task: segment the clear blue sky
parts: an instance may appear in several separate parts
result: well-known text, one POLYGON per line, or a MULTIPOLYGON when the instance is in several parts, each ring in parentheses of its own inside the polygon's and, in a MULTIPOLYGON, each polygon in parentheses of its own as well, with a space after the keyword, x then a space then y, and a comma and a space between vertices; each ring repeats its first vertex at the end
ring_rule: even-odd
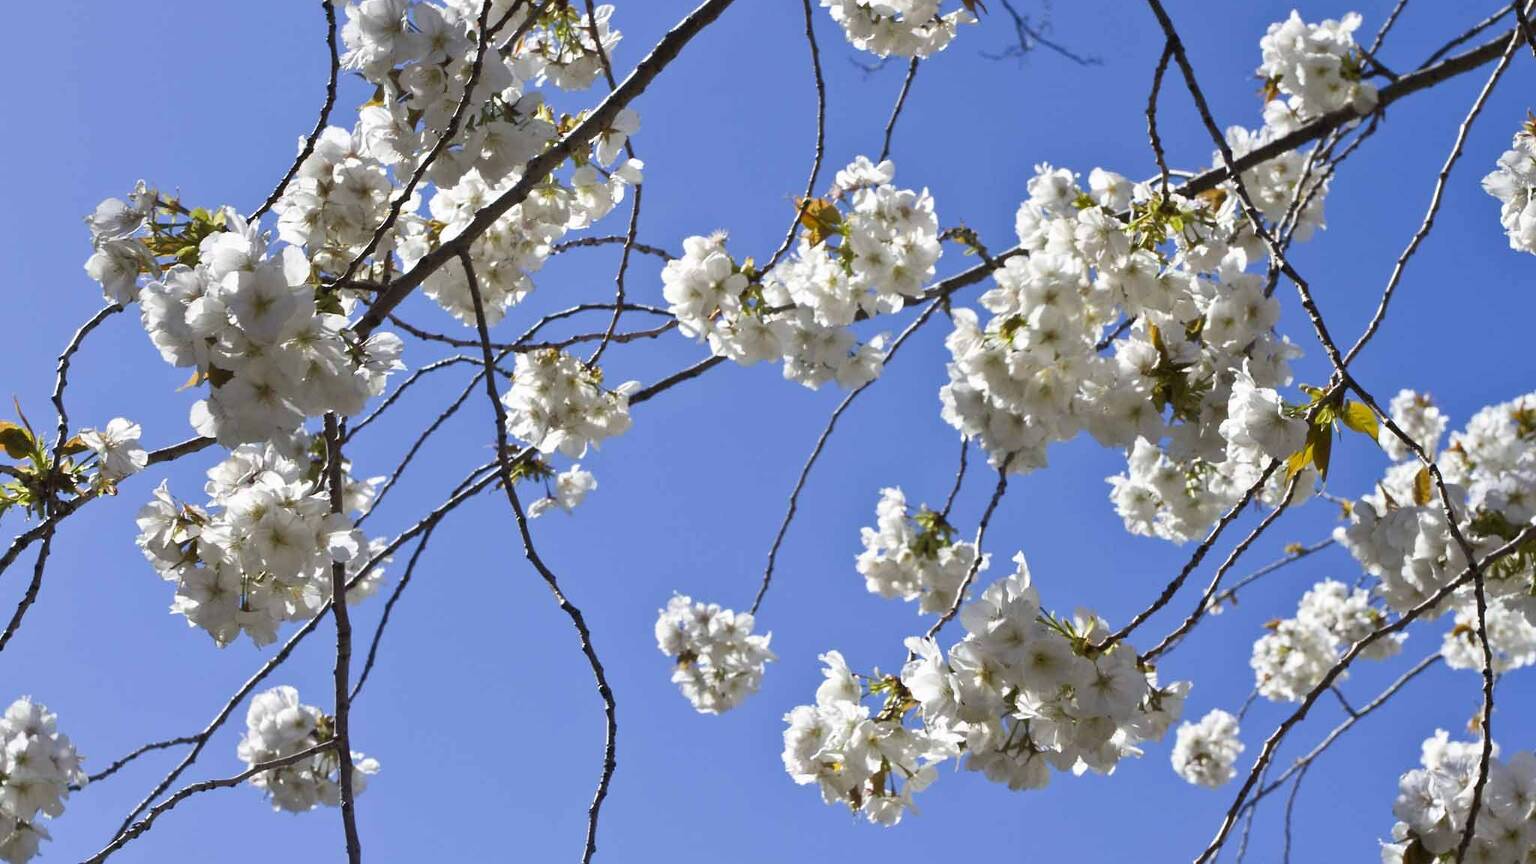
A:
MULTIPOLYGON (((935 321, 848 415, 811 481, 760 619, 779 655, 760 693, 724 718, 696 716, 671 684, 650 628, 673 589, 738 608, 749 603, 793 478, 840 393, 790 385, 772 368, 723 367, 636 410, 634 430, 584 461, 602 485, 575 516, 552 515, 534 525, 540 547, 590 621, 619 699, 619 770, 601 823, 600 861, 765 863, 982 857, 1006 861, 1185 861, 1204 845, 1234 790, 1195 790, 1172 775, 1164 742, 1110 777, 1057 777, 1048 791, 1014 794, 971 773, 946 772, 920 800, 924 812, 889 831, 865 825, 788 780, 779 762, 783 713, 815 690, 818 652, 839 647, 857 668, 898 665, 901 639, 925 626, 909 606, 867 595, 852 561, 882 485, 901 485, 913 501, 943 499, 958 448, 938 413, 945 327, 935 321)), ((54 356, 101 298, 80 267, 89 250, 81 215, 142 177, 202 204, 250 208, 267 194, 315 117, 324 79, 323 21, 316 2, 28 3, 10 14, 14 34, 0 60, 12 130, 0 142, 14 203, 0 210, 6 260, 4 389, 44 418, 54 356)), ((574 860, 602 747, 599 704, 567 621, 523 559, 503 500, 486 496, 461 509, 436 535, 393 621, 378 669, 354 711, 354 744, 384 764, 359 806, 365 853, 370 861, 574 860)), ((1105 63, 1084 69, 1046 52, 1016 63, 980 57, 1009 43, 1005 16, 997 9, 920 72, 894 147, 899 184, 932 188, 943 225, 965 221, 995 249, 1012 245, 1012 217, 1036 162, 1150 174, 1142 111, 1161 40, 1143 4, 1118 0, 1055 3, 1052 37, 1105 63)), ((269 653, 242 642, 222 651, 167 611, 171 593, 133 548, 133 515, 163 473, 178 493, 196 499, 213 452, 126 482, 119 498, 88 506, 60 534, 39 604, 0 661, 0 702, 28 693, 52 707, 94 771, 144 741, 195 732, 269 653)), ((724 226, 734 250, 766 255, 780 238, 808 166, 814 115, 799 3, 740 0, 639 101, 647 182, 641 237, 664 246, 724 226)), ((1531 58, 1521 55, 1471 136, 1435 234, 1411 267, 1385 329, 1354 369, 1383 399, 1405 385, 1433 392, 1459 427, 1476 408, 1530 388, 1529 259, 1506 249, 1494 202, 1477 187, 1530 105, 1531 58)), ((1428 197, 1434 175, 1484 71, 1393 106, 1386 127, 1345 169, 1327 203, 1329 229, 1296 254, 1337 334, 1358 333, 1428 197)), ((1048 606, 1091 604, 1117 624, 1157 593, 1188 552, 1124 534, 1102 482, 1123 460, 1084 440, 1054 449, 1052 468, 1014 482, 988 539, 998 565, 1023 549, 1048 606)), ((1437 670, 1414 684, 1389 715, 1369 719, 1313 772, 1298 807, 1298 861, 1372 860, 1388 829, 1398 773, 1417 764, 1419 742, 1439 725, 1459 733, 1479 702, 1476 675, 1437 670)), ((196 797, 117 857, 122 862, 338 861, 342 843, 335 811, 273 815, 252 788, 196 797)), ((183 375, 161 363, 132 315, 107 324, 78 357, 69 405, 80 425, 132 416, 153 448, 189 437, 183 375)), ((1168 658, 1163 675, 1195 680, 1188 715, 1238 706, 1251 685, 1248 650, 1266 618, 1288 615, 1307 584, 1357 574, 1346 553, 1335 548, 1271 578, 1168 658)), ((1258 125, 1257 40, 1290 3, 1170 2, 1222 124, 1258 125)), ((828 167, 874 152, 904 67, 868 74, 821 9, 815 16, 830 88, 828 167)), ((392 532, 412 522, 487 454, 489 410, 477 400, 442 432, 371 527, 392 532)), ((76 861, 93 851, 175 757, 161 753, 70 799, 44 860, 76 861)), ((610 291, 616 248, 569 254, 539 275, 537 295, 503 326, 610 291)), ((463 386, 461 370, 416 393, 350 453, 362 475, 388 470, 416 428, 463 386)), ((1497 3, 1411 3, 1382 59, 1403 69, 1497 3)), ((1162 127, 1175 167, 1203 168, 1212 151, 1176 78, 1169 76, 1162 127)), ((651 380, 702 355, 676 335, 608 353, 609 377, 651 380)), ((692 5, 684 0, 648 0, 618 8, 625 69, 692 5)), ((322 629, 269 684, 293 683, 310 704, 330 705, 330 634, 322 629)), ((1252 552, 1253 566, 1327 533, 1334 512, 1321 503, 1284 519, 1252 552)), ((1360 702, 1439 643, 1440 625, 1415 632, 1397 662, 1362 666, 1345 687, 1360 702)), ((1350 439, 1336 455, 1332 491, 1357 495, 1385 464, 1365 442, 1350 439)), ((1521 674, 1506 681, 1495 728, 1507 752, 1533 745, 1521 674)), ((243 706, 188 779, 234 774, 243 706)), ((1321 382, 1325 367, 1287 288, 1282 328, 1307 349, 1299 380, 1321 382)), ((1258 704, 1245 724, 1246 762, 1287 707, 1258 704)), ((1255 829, 1255 861, 1278 860, 1278 800, 1255 829)), ((975 471, 956 513, 968 533, 993 482, 975 471)), ((634 299, 661 302, 656 266, 640 260, 628 282, 634 299)), ((1315 742, 1340 716, 1324 703, 1284 753, 1315 742)), ((404 307, 414 321, 445 330, 457 325, 421 299, 404 307)), ((0 607, 11 608, 25 580, 19 569, 0 580, 0 607)), ((383 606, 376 600, 354 613, 365 639, 383 606)), ((1336 17, 1351 6, 1303 2, 1308 18, 1336 17)), ((1392 2, 1360 0, 1371 33, 1392 2)), ((412 342, 412 366, 438 355, 412 342)), ((971 263, 950 251, 942 273, 971 263)))

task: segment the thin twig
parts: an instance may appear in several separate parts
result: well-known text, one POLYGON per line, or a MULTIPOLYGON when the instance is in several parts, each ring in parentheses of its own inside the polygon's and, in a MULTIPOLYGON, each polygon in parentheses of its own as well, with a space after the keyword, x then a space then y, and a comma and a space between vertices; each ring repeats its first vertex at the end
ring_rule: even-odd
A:
MULTIPOLYGON (((601 807, 616 769, 616 744, 617 732, 616 703, 603 666, 594 649, 591 634, 580 609, 568 599, 554 574, 545 564, 535 548, 526 516, 516 494, 513 460, 508 454, 507 415, 492 380, 486 377, 487 394, 494 413, 497 460, 501 484, 515 517, 526 557, 543 579, 563 612, 567 615, 578 635, 582 652, 590 667, 604 708, 606 725, 604 754, 600 778, 588 811, 588 822, 582 864, 589 864, 596 850, 596 835, 601 807)), ((473 303, 477 328, 482 341, 482 351, 488 365, 492 362, 488 330, 477 280, 469 254, 465 252, 460 257, 473 303)))
MULTIPOLYGON (((417 165, 398 195, 392 200, 385 218, 376 229, 365 246, 351 261, 335 282, 340 283, 351 279, 365 260, 373 254, 398 219, 406 202, 410 200, 416 188, 434 163, 454 140, 474 98, 474 92, 482 72, 489 42, 493 36, 487 20, 495 0, 484 0, 476 23, 477 39, 474 59, 471 63, 463 92, 446 126, 426 155, 417 165)), ((366 314, 357 329, 361 339, 369 332, 362 325, 369 320, 366 314)), ((392 294, 384 294, 376 300, 375 305, 381 304, 392 294)))
POLYGON ((322 0, 327 26, 327 43, 329 58, 329 70, 325 98, 316 125, 301 147, 300 151, 288 170, 264 202, 248 218, 248 222, 255 223, 280 200, 289 184, 313 152, 320 137, 328 125, 330 115, 336 101, 340 63, 337 39, 337 21, 333 0, 322 0))
MULTIPOLYGON (((1010 452, 998 465, 998 480, 993 493, 980 519, 973 544, 975 551, 972 562, 949 607, 930 627, 924 635, 924 639, 934 639, 948 622, 957 615, 975 578, 979 572, 985 557, 982 549, 987 529, 994 514, 1007 489, 1009 468, 1016 454, 1010 452)), ((909 651, 908 661, 912 659, 913 653, 909 651)))
MULTIPOLYGON (((777 555, 798 508, 798 500, 812 470, 822 453, 841 417, 856 399, 878 379, 878 375, 851 391, 834 410, 818 438, 809 457, 803 466, 788 500, 787 510, 768 553, 767 560, 760 584, 749 610, 750 614, 756 615, 771 584, 777 555)), ((899 335, 881 360, 881 369, 891 360, 905 341, 923 325, 940 306, 936 299, 899 335)))
POLYGON ((913 57, 908 66, 906 74, 891 113, 885 127, 880 153, 877 162, 882 162, 887 159, 891 151, 893 136, 897 122, 903 110, 921 61, 920 57, 913 57))
POLYGON ((815 148, 804 195, 797 205, 795 217, 791 223, 782 242, 762 269, 763 273, 771 271, 789 249, 798 233, 806 210, 812 202, 824 155, 826 127, 826 88, 821 64, 819 47, 814 32, 814 17, 810 0, 802 0, 806 39, 809 49, 817 102, 815 148))
POLYGON ((662 38, 632 72, 570 131, 526 163, 518 180, 474 216, 461 232, 424 255, 412 268, 393 281, 388 291, 378 296, 359 319, 352 330, 363 339, 432 273, 457 257, 514 206, 522 202, 557 167, 611 124, 616 114, 642 93, 648 86, 678 55, 686 44, 722 14, 736 0, 706 0, 662 38))
POLYGON ((321 753, 338 747, 338 741, 333 739, 315 745, 293 754, 253 765, 239 774, 231 777, 198 782, 179 790, 165 801, 149 810, 144 819, 135 823, 115 837, 107 846, 84 862, 84 864, 99 864, 128 843, 149 830, 159 817, 193 795, 219 788, 234 787, 259 774, 298 763, 321 753))

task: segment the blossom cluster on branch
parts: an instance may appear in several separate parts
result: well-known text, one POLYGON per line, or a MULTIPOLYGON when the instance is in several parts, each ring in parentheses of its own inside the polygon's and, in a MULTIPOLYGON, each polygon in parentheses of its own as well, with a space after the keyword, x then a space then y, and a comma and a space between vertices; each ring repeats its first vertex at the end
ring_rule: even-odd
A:
POLYGON ((1104 647, 1110 629, 1091 611, 1060 618, 1043 610, 1022 553, 1015 556, 1016 570, 959 610, 967 635, 945 653, 932 637, 907 639, 910 657, 898 675, 854 675, 838 651, 823 655, 826 679, 816 693, 816 704, 794 708, 786 717, 784 763, 792 778, 799 784, 817 783, 827 803, 843 803, 877 823, 894 825, 913 804, 912 796, 934 780, 938 763, 963 756, 963 765, 1015 790, 1044 788, 1055 771, 1111 773, 1122 758, 1142 755, 1141 743, 1161 739, 1181 712, 1188 682, 1159 685, 1156 670, 1141 661, 1134 647, 1123 641, 1104 647), (883 700, 878 712, 863 703, 866 698, 883 700), (917 725, 905 726, 909 714, 917 725))
POLYGON ((368 542, 347 514, 367 509, 376 481, 347 481, 343 513, 334 513, 321 480, 325 467, 322 440, 301 433, 262 445, 240 445, 208 473, 207 508, 175 500, 164 482, 140 512, 138 546, 163 579, 176 585, 171 611, 209 634, 222 647, 244 633, 257 645, 272 643, 282 622, 312 618, 332 596, 332 564, 344 564, 350 574, 362 575, 363 567, 371 568, 347 593, 349 603, 365 598, 377 588, 384 574, 377 561, 369 564, 381 541, 368 542))
MULTIPOLYGON (((315 707, 301 704, 296 690, 289 686, 280 686, 253 696, 246 718, 247 729, 237 748, 237 756, 250 767, 297 755, 334 739, 334 720, 315 707)), ((259 772, 250 778, 250 784, 266 793, 276 811, 304 812, 321 805, 336 807, 340 804, 340 761, 333 749, 325 749, 297 762, 259 772)), ((379 770, 378 760, 353 752, 352 790, 356 794, 366 788, 367 778, 379 770)))
MULTIPOLYGON (((1392 842, 1382 844, 1383 864, 1409 864, 1416 861, 1436 862, 1454 860, 1469 817, 1483 749, 1482 742, 1452 741, 1443 729, 1422 744, 1421 766, 1402 775, 1392 812, 1399 820, 1391 830, 1392 842)), ((1526 750, 1506 760, 1495 758, 1490 765, 1466 861, 1517 862, 1526 861, 1536 845, 1530 826, 1536 817, 1536 755, 1526 750)))

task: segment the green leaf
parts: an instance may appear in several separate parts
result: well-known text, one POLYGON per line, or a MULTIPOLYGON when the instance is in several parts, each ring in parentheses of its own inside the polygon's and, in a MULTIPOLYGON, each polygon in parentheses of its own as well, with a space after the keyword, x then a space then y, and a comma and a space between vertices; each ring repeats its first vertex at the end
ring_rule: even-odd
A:
POLYGON ((1331 424, 1311 427, 1308 432, 1309 444, 1312 450, 1312 463, 1317 468, 1322 479, 1326 482, 1331 457, 1332 435, 1331 424))
POLYGON ((1314 460, 1313 445, 1309 432, 1308 440, 1302 448, 1288 457, 1286 465, 1286 477, 1287 483, 1299 473, 1310 463, 1314 460))
POLYGON ((1423 467, 1415 474, 1413 482, 1413 498, 1415 505, 1424 506, 1431 502, 1433 490, 1433 478, 1427 467, 1423 467))
POLYGON ((1379 441, 1379 427, 1376 415, 1365 405, 1359 402, 1345 401, 1341 419, 1345 426, 1355 431, 1369 436, 1374 441, 1379 441))

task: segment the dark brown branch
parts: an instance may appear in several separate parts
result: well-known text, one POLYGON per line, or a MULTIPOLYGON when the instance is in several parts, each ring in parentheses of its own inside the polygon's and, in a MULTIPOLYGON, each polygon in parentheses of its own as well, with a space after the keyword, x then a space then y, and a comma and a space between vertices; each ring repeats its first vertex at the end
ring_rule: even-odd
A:
MULTIPOLYGON (((254 765, 237 775, 225 778, 201 781, 183 788, 149 811, 144 818, 116 836, 107 846, 84 862, 84 864, 99 864, 130 842, 150 829, 156 819, 193 795, 217 789, 234 787, 262 773, 292 765, 324 752, 338 747, 339 742, 333 739, 315 745, 293 754, 254 765)), ((343 754, 343 764, 349 754, 343 754)))
MULTIPOLYGON (((770 586, 778 552, 797 511, 799 497, 812 470, 821 455, 839 420, 854 401, 881 376, 877 375, 849 392, 833 412, 818 438, 809 457, 804 464, 789 498, 787 510, 768 553, 766 566, 757 592, 749 610, 750 614, 756 615, 770 586)), ((882 371, 906 340, 920 328, 941 305, 936 298, 895 340, 880 362, 882 371)))
MULTIPOLYGON (((335 741, 339 763, 339 792, 347 858, 350 864, 361 864, 361 847, 356 823, 353 781, 354 767, 350 745, 350 663, 352 647, 350 618, 346 596, 347 582, 346 565, 338 560, 331 565, 332 611, 336 632, 334 675, 335 710, 334 715, 335 741)), ((328 483, 331 513, 340 515, 345 513, 344 499, 345 493, 341 436, 336 415, 328 412, 323 420, 328 457, 328 483)))
POLYGON ((954 483, 946 499, 941 516, 947 518, 962 487, 967 469, 969 439, 962 436, 960 452, 954 483))
POLYGON ((392 283, 388 292, 381 294, 360 318, 353 331, 364 338, 433 272, 454 259, 510 209, 521 202, 557 167, 573 154, 577 147, 584 146, 610 125, 617 113, 638 97, 694 37, 723 13, 736 0, 706 0, 659 41, 652 50, 621 83, 572 130, 526 164, 519 179, 507 190, 477 213, 461 233, 435 248, 392 283))
MULTIPOLYGON (((162 741, 158 741, 143 745, 126 755, 114 761, 106 768, 99 772, 89 775, 87 783, 96 784, 111 776, 136 759, 148 753, 181 745, 195 743, 195 736, 183 736, 162 741)), ((78 791, 82 786, 71 786, 71 791, 78 791)))
MULTIPOLYGON (((621 252, 621 259, 615 275, 615 296, 613 314, 599 344, 586 362, 587 367, 595 367, 613 339, 624 310, 626 289, 625 279, 637 238, 643 195, 643 183, 635 184, 630 217, 621 252)), ((594 0, 585 0, 588 28, 606 80, 611 93, 618 86, 608 54, 602 43, 596 20, 597 15, 594 0)), ((632 160, 637 157, 631 140, 626 136, 624 147, 628 158, 632 160)))
MULTIPOLYGON (((470 67, 463 93, 445 128, 425 157, 418 164, 399 194, 392 200, 386 217, 372 235, 362 251, 355 256, 334 284, 349 281, 362 264, 378 247, 398 219, 404 205, 412 196, 417 186, 434 163, 454 140, 475 96, 474 92, 482 72, 488 45, 494 35, 488 25, 488 18, 494 0, 484 0, 476 22, 477 40, 475 55, 470 67)), ((370 320, 366 312, 357 329, 360 338, 364 338, 382 318, 366 323, 370 320)), ((382 304, 398 289, 392 287, 390 292, 379 297, 374 306, 382 304)), ((521 4, 522 0, 516 0, 513 9, 521 4)), ((383 310, 384 314, 391 310, 393 305, 383 310)), ((501 23, 505 23, 509 16, 503 16, 501 23)))
MULTIPOLYGON (((337 599, 334 595, 285 642, 283 646, 247 680, 221 708, 202 730, 191 737, 196 740, 192 750, 139 803, 118 828, 117 835, 127 831, 134 821, 196 761, 212 736, 227 720, 236 708, 258 685, 287 660, 295 649, 331 612, 331 606, 337 599)), ((347 583, 347 591, 352 589, 404 543, 428 530, 463 503, 490 485, 494 475, 486 475, 481 479, 462 487, 425 517, 403 532, 372 557, 347 583)), ((470 473, 472 478, 483 474, 491 466, 483 466, 470 473)))
POLYGON ((43 533, 42 542, 35 562, 33 576, 5 629, 0 634, 0 651, 1 653, 19 629, 28 610, 35 602, 40 591, 46 566, 50 553, 54 530, 52 526, 43 533))
POLYGON ((1155 70, 1145 112, 1147 123, 1149 141, 1158 167, 1161 186, 1161 193, 1164 199, 1168 198, 1169 184, 1169 170, 1162 142, 1157 126, 1157 118, 1158 100, 1164 77, 1173 52, 1172 44, 1166 42, 1155 70))
POLYGON ((815 147, 811 167, 804 194, 796 209, 795 217, 791 222, 784 239, 763 268, 764 273, 773 269, 790 248, 799 231, 802 219, 813 198, 824 155, 826 124, 826 88, 820 58, 819 46, 814 33, 812 3, 808 0, 802 0, 806 40, 809 48, 817 105, 815 147))
POLYGON ((1284 490, 1281 503, 1266 514, 1248 535, 1234 547, 1222 564, 1216 570, 1193 610, 1182 623, 1142 656, 1143 661, 1150 662, 1176 644, 1197 625, 1212 604, 1213 599, 1220 586, 1224 576, 1237 561, 1274 523, 1288 508, 1302 474, 1298 472, 1291 477, 1284 490))
POLYGON ((1217 541, 1226 528, 1259 493, 1280 464, 1280 460, 1270 460, 1258 480, 1247 489, 1244 494, 1216 523, 1173 580, 1169 582, 1156 600, 1119 630, 1109 636, 1096 646, 1096 651, 1103 651, 1129 636, 1148 619, 1172 600, 1189 576, 1217 541))
MULTIPOLYGON (((948 622, 958 614, 986 556, 983 551, 983 544, 990 521, 1006 491, 1008 482, 1008 470, 1016 454, 1010 452, 998 466, 998 481, 993 493, 979 521, 974 541, 975 555, 966 575, 956 590, 956 594, 950 606, 926 631, 924 638, 933 640, 948 622)), ((910 650, 908 656, 909 662, 915 655, 910 650)))
POLYGON ((1409 682, 1441 660, 1441 655, 1438 651, 1425 657, 1397 679, 1369 702, 1357 709, 1354 715, 1348 716, 1306 754, 1298 759, 1277 778, 1273 781, 1260 784, 1253 797, 1243 806, 1251 812, 1261 800, 1280 788, 1294 774, 1312 763, 1331 747, 1336 741, 1354 725, 1382 706, 1409 682))
POLYGON ((386 603, 373 635, 363 668, 356 683, 353 687, 350 698, 355 702, 372 671, 383 636, 394 608, 413 576, 416 566, 428 543, 436 526, 434 525, 425 531, 410 558, 400 580, 396 585, 386 603))
MULTIPOLYGON (((515 491, 516 478, 509 450, 506 412, 492 379, 486 377, 487 396, 493 408, 499 477, 517 524, 526 557, 543 579, 561 609, 569 618, 578 635, 581 649, 591 669, 604 709, 606 725, 604 752, 601 775, 588 812, 588 822, 582 864, 589 864, 596 850, 596 835, 601 807, 616 769, 616 740, 617 734, 616 703, 603 666, 594 649, 591 634, 580 609, 567 598, 554 574, 545 564, 534 546, 527 519, 515 491)), ((482 300, 470 257, 465 251, 460 258, 471 295, 484 358, 490 364, 491 351, 482 300)))
POLYGON ((1522 39, 1518 33, 1510 38, 1507 47, 1459 127, 1452 147, 1437 176, 1428 207, 1419 227, 1396 261, 1373 317, 1361 335, 1345 355, 1341 365, 1348 366, 1375 334, 1386 316, 1388 307, 1409 261, 1433 228, 1450 173, 1462 154, 1467 136, 1473 124, 1483 109, 1495 86, 1506 70, 1522 39))
POLYGON ((1298 706, 1270 735, 1230 807, 1217 833, 1205 850, 1196 860, 1196 864, 1210 861, 1217 854, 1260 774, 1272 759, 1281 742, 1291 729, 1302 721, 1321 694, 1326 691, 1361 653, 1381 639, 1405 629, 1408 625, 1439 605, 1453 593, 1472 581, 1484 568, 1516 551, 1523 544, 1536 537, 1536 525, 1528 527, 1479 561, 1469 559, 1469 565, 1459 575, 1394 621, 1377 628, 1352 645, 1303 698, 1298 706))
POLYGON ((909 64, 900 90, 884 130, 881 150, 877 162, 883 162, 888 158, 892 146, 893 136, 898 119, 901 115, 920 64, 920 58, 914 56, 909 64))
MULTIPOLYGON (((605 245, 626 243, 629 239, 627 235, 616 235, 592 236, 563 241, 553 244, 550 248, 552 256, 575 248, 594 247, 605 245)), ((674 260, 677 256, 665 249, 646 243, 637 241, 628 244, 635 251, 665 260, 674 260)))
POLYGON ((321 135, 326 128, 337 97, 337 89, 340 66, 337 38, 337 23, 333 0, 321 0, 327 23, 327 42, 329 57, 329 71, 325 98, 316 124, 302 146, 299 153, 283 177, 264 202, 248 218, 248 222, 255 223, 281 198, 289 184, 313 152, 321 135))

